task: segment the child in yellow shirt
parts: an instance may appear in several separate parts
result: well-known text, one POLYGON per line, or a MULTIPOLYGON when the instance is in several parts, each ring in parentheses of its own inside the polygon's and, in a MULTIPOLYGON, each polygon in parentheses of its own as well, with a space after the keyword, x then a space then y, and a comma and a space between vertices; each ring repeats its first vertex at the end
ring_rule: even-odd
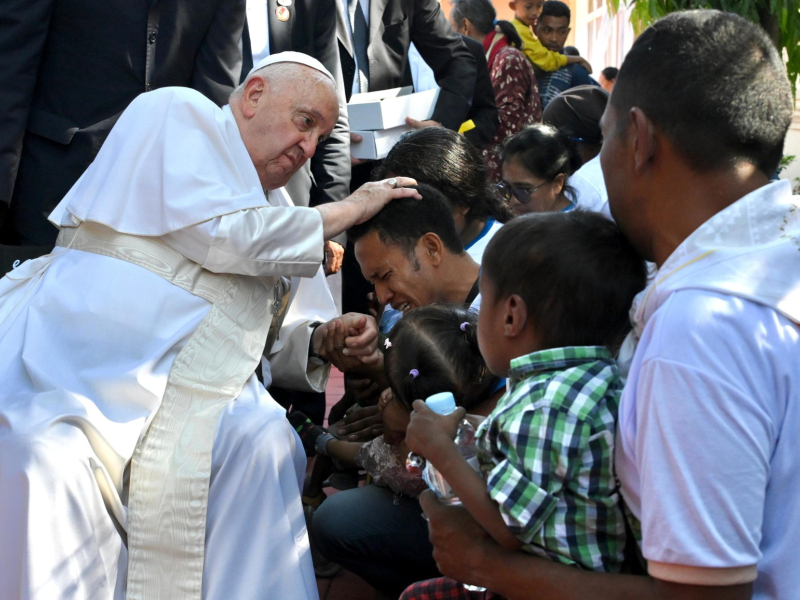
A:
POLYGON ((532 29, 541 13, 545 0, 511 0, 508 5, 515 13, 513 24, 524 43, 522 50, 535 66, 543 71, 554 71, 569 64, 581 63, 591 75, 592 72, 591 65, 580 56, 569 56, 546 49, 534 35, 532 29))

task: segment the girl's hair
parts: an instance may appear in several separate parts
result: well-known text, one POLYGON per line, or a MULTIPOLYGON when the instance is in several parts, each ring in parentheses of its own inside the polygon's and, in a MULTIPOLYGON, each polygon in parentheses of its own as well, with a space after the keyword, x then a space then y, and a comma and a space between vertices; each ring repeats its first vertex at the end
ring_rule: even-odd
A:
POLYGON ((468 410, 487 398, 499 379, 489 371, 478 347, 476 314, 458 305, 430 305, 413 310, 406 314, 391 331, 385 354, 385 371, 392 390, 402 406, 410 412, 414 400, 423 400, 436 393, 449 391, 453 393, 457 406, 462 406, 468 410))
POLYGON ((408 133, 392 148, 383 162, 372 173, 373 179, 378 180, 390 176, 408 176, 438 189, 452 206, 469 208, 468 221, 492 218, 504 223, 512 217, 508 208, 498 196, 488 177, 486 166, 479 150, 465 137, 453 131, 438 127, 430 127, 408 133))
POLYGON ((513 25, 507 21, 497 21, 495 9, 489 0, 451 0, 451 18, 457 23, 467 18, 481 34, 486 35, 495 29, 495 23, 508 39, 510 45, 521 50, 523 44, 522 40, 513 25))
MULTIPOLYGON (((521 165, 533 175, 549 182, 554 180, 560 174, 564 174, 566 179, 574 173, 581 165, 581 159, 574 145, 570 141, 567 136, 551 125, 535 124, 524 129, 506 140, 502 152, 502 158, 504 162, 513 158, 519 161, 521 165)), ((565 182, 563 192, 571 201, 575 202, 575 191, 565 182)))

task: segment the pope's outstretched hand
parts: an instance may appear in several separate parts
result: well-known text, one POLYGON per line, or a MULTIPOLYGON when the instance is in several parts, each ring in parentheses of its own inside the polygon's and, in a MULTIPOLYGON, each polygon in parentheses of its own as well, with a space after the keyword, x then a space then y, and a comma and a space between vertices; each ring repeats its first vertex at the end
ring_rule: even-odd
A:
POLYGON ((328 240, 337 236, 353 226, 365 222, 377 214, 390 201, 401 198, 410 198, 421 199, 420 194, 415 190, 408 187, 418 184, 415 179, 404 177, 398 177, 375 182, 370 182, 363 185, 350 196, 339 202, 328 203, 315 207, 322 214, 324 239, 328 240))

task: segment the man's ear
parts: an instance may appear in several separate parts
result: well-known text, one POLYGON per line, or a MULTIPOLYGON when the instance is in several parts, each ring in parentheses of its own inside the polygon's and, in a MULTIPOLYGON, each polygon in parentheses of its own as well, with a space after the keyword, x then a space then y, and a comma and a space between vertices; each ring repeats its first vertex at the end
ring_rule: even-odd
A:
POLYGON ((631 141, 634 159, 634 172, 639 175, 649 166, 655 154, 657 145, 655 127, 652 122, 640 108, 635 107, 630 110, 629 116, 631 121, 631 141))
POLYGON ((251 78, 246 84, 242 94, 242 104, 241 108, 245 117, 250 118, 255 115, 256 108, 261 98, 265 93, 268 85, 263 77, 256 75, 251 78))
POLYGON ((512 11, 516 11, 516 2, 515 0, 511 0, 508 5, 512 11))
POLYGON ((430 232, 427 233, 420 239, 421 249, 424 255, 430 264, 435 267, 441 263, 443 257, 444 247, 443 243, 437 234, 430 232))
POLYGON ((565 184, 566 180, 566 176, 564 173, 560 173, 554 178, 553 182, 556 187, 556 194, 561 194, 564 189, 565 184))
POLYGON ((503 321, 503 332, 505 337, 517 337, 524 331, 527 324, 527 306, 520 296, 516 294, 513 294, 505 300, 505 313, 503 321))

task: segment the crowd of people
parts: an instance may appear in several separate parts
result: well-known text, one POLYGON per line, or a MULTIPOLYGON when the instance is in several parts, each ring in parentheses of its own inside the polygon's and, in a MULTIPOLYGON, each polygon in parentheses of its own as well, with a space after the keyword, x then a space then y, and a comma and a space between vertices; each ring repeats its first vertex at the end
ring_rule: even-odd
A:
POLYGON ((620 68, 605 68, 595 82, 590 64, 567 49, 571 11, 561 0, 513 0, 514 22, 499 21, 490 0, 452 0, 448 20, 435 0, 228 0, 207 4, 160 0, 138 8, 39 0, 14 7, 14 24, 1 32, 0 75, 9 84, 0 101, 9 133, 0 147, 0 248, 6 273, 0 284, 0 598, 12 600, 161 598, 317 600, 317 580, 347 568, 373 586, 376 597, 406 600, 526 600, 531 599, 784 600, 800 587, 792 553, 800 532, 798 437, 800 433, 800 211, 790 186, 776 176, 795 105, 785 67, 766 32, 738 15, 710 10, 679 11, 657 21, 636 40, 620 68), (378 162, 351 158, 346 104, 352 95, 420 83, 427 77, 441 89, 430 120, 407 119, 410 130, 378 162), (325 388, 333 366, 344 374, 345 394, 326 414, 325 388), (419 460, 436 469, 456 499, 439 497, 420 474, 419 460), (423 401, 450 392, 456 411, 441 415, 423 401), (343 315, 337 309, 327 278, 341 270, 343 315), (102 30, 78 48, 81 28, 102 30), (475 457, 465 455, 462 428, 468 431, 475 457))

